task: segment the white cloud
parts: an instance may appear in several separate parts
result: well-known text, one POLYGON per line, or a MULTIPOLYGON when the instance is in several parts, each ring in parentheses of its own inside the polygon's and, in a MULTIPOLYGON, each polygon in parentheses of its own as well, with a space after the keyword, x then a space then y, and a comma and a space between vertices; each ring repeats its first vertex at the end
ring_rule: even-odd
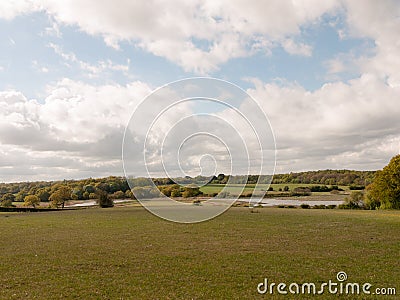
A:
POLYGON ((290 54, 312 56, 312 47, 304 43, 295 43, 296 37, 300 35, 303 27, 318 22, 324 14, 344 13, 349 28, 339 29, 339 35, 343 38, 344 31, 347 37, 369 37, 375 41, 377 53, 373 59, 366 59, 363 64, 365 72, 376 72, 384 76, 389 75, 391 84, 399 84, 400 80, 398 69, 400 65, 399 48, 400 7, 396 0, 372 1, 322 1, 312 0, 253 2, 250 6, 248 1, 241 0, 199 1, 180 1, 168 2, 157 0, 152 0, 145 3, 120 0, 117 5, 113 2, 89 0, 84 2, 76 0, 62 1, 49 0, 31 1, 17 1, 5 0, 0 3, 0 17, 10 19, 19 14, 40 10, 44 11, 54 20, 52 29, 48 32, 59 32, 58 24, 73 25, 90 34, 102 36, 107 44, 118 49, 120 41, 128 41, 156 55, 164 57, 181 66, 184 70, 202 74, 214 71, 222 64, 233 58, 249 56, 258 51, 269 53, 273 47, 280 45, 290 54), (206 50, 196 40, 203 40, 210 45, 206 50))
POLYGON ((65 52, 62 47, 58 45, 53 43, 49 43, 48 47, 52 48, 55 52, 57 54, 62 58, 67 66, 70 66, 71 63, 77 65, 84 73, 87 77, 91 78, 98 77, 104 73, 104 72, 113 71, 121 72, 128 75, 130 61, 128 60, 126 65, 116 64, 109 59, 105 60, 101 60, 96 63, 98 64, 92 64, 78 59, 76 55, 72 52, 65 52))
POLYGON ((21 14, 28 13, 36 9, 37 9, 33 1, 29 0, 9 0, 5 1, 1 1, 0 4, 0 18, 7 19, 5 20, 10 20, 17 16, 21 14))
POLYGON ((375 43, 375 55, 364 59, 361 68, 362 72, 372 72, 378 75, 382 78, 387 78, 388 83, 396 86, 400 85, 400 29, 400 6, 398 1, 393 0, 375 1, 371 0, 363 1, 349 1, 345 1, 347 22, 349 29, 349 33, 351 36, 371 38, 375 43))
POLYGON ((106 175, 112 173, 121 173, 121 162, 120 158, 123 130, 135 106, 150 90, 148 86, 141 82, 133 82, 125 86, 113 85, 93 86, 67 79, 63 79, 53 86, 49 86, 44 102, 26 98, 22 93, 15 91, 6 91, 0 92, 0 149, 2 156, 0 163, 1 180, 18 180, 17 176, 22 176, 21 180, 30 179, 36 179, 65 178, 106 175))
POLYGON ((10 14, 9 18, 27 9, 44 11, 61 24, 78 26, 82 30, 89 34, 102 36, 107 44, 117 49, 120 41, 129 41, 156 55, 164 57, 181 66, 184 70, 202 74, 214 71, 223 63, 233 58, 250 56, 256 49, 268 54, 270 46, 284 42, 284 47, 290 54, 311 55, 311 47, 304 44, 296 44, 286 37, 300 35, 301 27, 318 20, 323 14, 331 12, 338 7, 338 2, 332 0, 326 1, 309 0, 295 1, 284 1, 276 0, 265 2, 254 2, 250 4, 245 0, 195 1, 186 1, 180 0, 171 2, 158 0, 139 2, 127 0, 121 0, 117 4, 113 2, 89 0, 85 1, 71 0, 67 1, 41 0, 10 14), (210 45, 207 49, 203 49, 195 40, 204 40, 210 45), (260 39, 267 41, 260 44, 260 39))
POLYGON ((309 45, 302 43, 297 43, 291 39, 287 39, 282 42, 283 49, 290 54, 295 55, 299 55, 308 57, 312 56, 312 47, 309 45))
MULTIPOLYGON (((125 0, 115 3, 108 1, 63 1, 42 0, 38 1, 0 1, 0 17, 8 20, 18 15, 38 10, 45 11, 55 23, 45 32, 56 35, 60 32, 58 26, 72 25, 89 34, 102 37, 107 44, 118 49, 120 43, 125 41, 180 65, 185 71, 203 74, 217 70, 220 65, 235 57, 244 57, 262 52, 268 55, 274 47, 280 46, 291 55, 312 56, 313 49, 301 36, 303 27, 319 22, 325 14, 343 14, 348 26, 338 30, 340 38, 364 37, 373 40, 374 48, 369 54, 340 53, 326 62, 329 76, 344 72, 358 74, 356 78, 346 83, 338 81, 326 84, 312 92, 296 84, 274 84, 255 81, 255 88, 249 91, 261 104, 270 118, 276 135, 278 148, 278 171, 286 171, 325 168, 381 168, 391 156, 399 153, 400 108, 398 104, 400 92, 400 7, 396 1, 320 1, 314 0, 253 2, 241 0, 197 1, 162 1, 154 0, 138 2, 125 0)), ((39 101, 26 98, 22 93, 15 91, 0 91, 0 172, 4 178, 15 178, 15 173, 35 179, 55 174, 78 177, 106 174, 121 170, 119 163, 120 149, 123 128, 136 104, 151 90, 144 82, 95 86, 68 79, 64 79, 48 86, 45 97, 39 101)), ((117 64, 107 59, 92 63, 82 61, 74 53, 65 51, 61 46, 51 43, 50 47, 60 56, 64 63, 84 71, 88 77, 95 77, 110 72, 129 72, 129 64, 117 64)), ((33 66, 44 72, 48 69, 34 61, 33 66)), ((234 120, 235 116, 224 115, 234 120)), ((232 123, 241 126, 240 121, 232 123)), ((10 45, 16 44, 11 38, 10 45)))
POLYGON ((391 156, 398 154, 398 146, 400 127, 398 120, 400 109, 398 102, 400 87, 392 87, 373 74, 364 74, 359 79, 355 79, 346 84, 340 82, 326 84, 314 92, 310 92, 299 86, 279 86, 275 84, 257 84, 255 89, 249 91, 254 98, 259 100, 270 119, 277 139, 278 155, 278 165, 282 171, 314 169, 319 168, 364 168, 372 169, 381 168, 391 156), (352 157, 359 157, 355 161, 352 157))

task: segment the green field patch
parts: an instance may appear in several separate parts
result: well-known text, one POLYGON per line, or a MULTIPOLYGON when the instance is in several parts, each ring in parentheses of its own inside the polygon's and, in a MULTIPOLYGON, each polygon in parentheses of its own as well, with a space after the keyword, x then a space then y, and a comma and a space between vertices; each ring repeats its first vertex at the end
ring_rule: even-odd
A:
MULTIPOLYGON (((261 208, 255 214, 244 208, 233 208, 219 217, 199 224, 179 224, 163 221, 140 207, 114 208, 107 209, 96 208, 73 211, 36 213, 0 214, 0 274, 0 299, 61 299, 65 298, 92 299, 258 299, 257 284, 267 277, 274 282, 321 282, 336 278, 337 271, 345 271, 352 282, 370 282, 375 286, 393 286, 400 288, 400 272, 398 259, 400 251, 400 211, 367 211, 261 208)), ((337 296, 326 294, 322 299, 336 299, 337 296)))

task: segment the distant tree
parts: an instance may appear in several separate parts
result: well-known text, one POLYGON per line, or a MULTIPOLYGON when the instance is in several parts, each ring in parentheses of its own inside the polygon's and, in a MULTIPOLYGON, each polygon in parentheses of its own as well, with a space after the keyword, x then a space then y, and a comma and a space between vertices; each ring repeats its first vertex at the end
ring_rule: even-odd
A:
POLYGON ((292 193, 295 196, 307 196, 312 194, 311 191, 311 189, 307 187, 298 187, 294 188, 294 189, 292 193))
POLYGON ((182 191, 181 193, 180 189, 173 189, 171 192, 171 197, 181 197, 182 195, 182 191))
POLYGON ((159 190, 155 187, 134 187, 132 190, 132 191, 134 195, 137 199, 156 198, 161 196, 161 194, 159 190))
POLYGON ((12 206, 12 202, 15 201, 15 197, 14 195, 10 193, 7 193, 3 195, 0 200, 1 200, 0 202, 1 206, 6 207, 12 206))
POLYGON ((94 186, 92 185, 86 185, 83 187, 83 191, 89 193, 89 194, 91 193, 95 193, 96 190, 94 186))
POLYGON ((33 206, 31 207, 35 208, 37 204, 38 206, 40 203, 40 198, 38 196, 34 195, 27 195, 24 199, 24 206, 33 206))
POLYGON ((283 188, 284 191, 289 191, 289 186, 284 186, 284 190, 283 188))
POLYGON ((202 194, 202 193, 198 187, 194 188, 189 187, 185 187, 185 189, 182 194, 182 197, 186 198, 190 197, 194 197, 202 194))
POLYGON ((70 187, 64 185, 64 186, 57 187, 59 188, 54 192, 53 192, 49 198, 53 206, 58 207, 62 206, 60 207, 64 208, 65 204, 65 202, 71 199, 71 188, 68 188, 70 187))
POLYGON ((364 206, 364 196, 363 192, 359 191, 355 191, 350 194, 350 197, 346 197, 344 201, 344 204, 339 207, 341 208, 356 209, 365 207, 364 206))
POLYGON ((117 199, 124 199, 125 197, 125 193, 121 191, 115 191, 117 192, 113 193, 112 198, 117 199))
POLYGON ((128 198, 134 198, 133 194, 131 190, 127 190, 125 193, 125 197, 128 198))
POLYGON ((71 198, 75 200, 82 200, 83 198, 83 190, 81 188, 77 187, 73 189, 71 194, 71 198))
POLYGON ((83 199, 85 200, 89 199, 90 193, 86 191, 83 193, 83 199))
POLYGON ((4 194, 1 198, 2 201, 7 200, 11 201, 11 202, 15 201, 15 196, 11 193, 8 193, 4 194))
POLYGON ((113 200, 109 197, 108 193, 102 190, 98 190, 97 192, 97 196, 98 196, 97 202, 101 208, 113 207, 114 205, 114 204, 113 200))
POLYGON ((25 190, 21 190, 16 194, 15 199, 15 201, 19 202, 23 202, 25 197, 26 195, 27 197, 27 192, 25 190))
POLYGON ((97 190, 102 190, 108 193, 110 191, 110 187, 108 183, 104 182, 99 182, 101 183, 97 183, 95 186, 97 190))
POLYGON ((131 178, 128 180, 131 187, 140 187, 151 186, 152 184, 152 180, 149 178, 140 177, 138 178, 131 178))
POLYGON ((50 194, 47 190, 46 188, 41 188, 37 190, 36 195, 37 196, 38 196, 41 202, 48 202, 49 200, 50 194))
POLYGON ((386 209, 400 209, 400 155, 397 155, 390 160, 389 164, 380 171, 377 172, 375 178, 371 184, 367 186, 367 191, 365 200, 367 208, 373 209, 377 208, 386 209))

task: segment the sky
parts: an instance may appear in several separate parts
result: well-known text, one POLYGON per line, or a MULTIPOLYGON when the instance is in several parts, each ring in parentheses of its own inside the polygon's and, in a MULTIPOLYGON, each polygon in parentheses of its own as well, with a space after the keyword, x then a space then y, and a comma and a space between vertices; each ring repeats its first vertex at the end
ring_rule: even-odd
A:
MULTIPOLYGON (((166 104, 147 96, 159 87, 178 80, 195 77, 211 77, 230 82, 244 90, 266 115, 268 120, 250 120, 261 127, 270 128, 275 142, 276 154, 275 173, 325 169, 377 170, 386 165, 392 156, 400 153, 400 1, 338 0, 246 1, 242 0, 168 1, 154 0, 142 1, 120 0, 116 1, 72 0, 1 0, 0 5, 0 182, 73 179, 124 174, 121 152, 125 129, 138 107, 147 100, 146 109, 158 112, 166 104)), ((214 124, 219 126, 222 139, 232 140, 232 124, 237 125, 233 130, 241 137, 248 137, 248 133, 229 107, 203 102, 200 106, 189 103, 174 107, 173 114, 158 125, 165 134, 177 123, 176 116, 190 116, 206 111, 215 118, 206 122, 198 116, 182 127, 176 126, 164 152, 169 162, 182 141, 182 128, 191 128, 189 135, 201 130, 211 132, 214 124)), ((180 158, 185 169, 183 174, 198 174, 200 164, 210 172, 229 172, 229 166, 219 163, 238 149, 233 142, 231 151, 213 158, 213 152, 222 154, 226 147, 217 138, 211 143, 209 134, 202 139, 191 138, 181 152, 187 155, 180 158)), ((255 108, 244 99, 238 108, 249 116, 257 114, 255 108)), ((129 154, 132 161, 143 156, 143 148, 129 154)), ((257 151, 250 141, 246 146, 248 152, 257 151)), ((160 145, 160 140, 149 139, 156 145, 160 145)), ((273 157, 268 156, 269 166, 273 157)))

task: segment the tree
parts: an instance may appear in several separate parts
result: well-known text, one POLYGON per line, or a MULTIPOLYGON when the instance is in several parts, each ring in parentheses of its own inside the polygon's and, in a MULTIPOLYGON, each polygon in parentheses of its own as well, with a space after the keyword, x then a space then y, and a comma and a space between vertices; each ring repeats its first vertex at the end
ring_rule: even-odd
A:
POLYGON ((359 191, 355 191, 350 194, 350 197, 346 197, 344 203, 341 207, 342 208, 354 209, 363 208, 364 206, 364 196, 363 192, 359 191))
POLYGON ((88 198, 89 200, 90 193, 86 191, 83 193, 83 199, 87 200, 88 198))
POLYGON ((182 197, 186 198, 190 197, 194 197, 202 194, 202 193, 199 189, 198 187, 194 188, 190 187, 185 187, 185 189, 182 194, 182 197))
POLYGON ((125 197, 125 193, 121 191, 115 191, 117 192, 113 193, 112 197, 115 199, 124 199, 125 197))
POLYGON ((378 208, 385 209, 400 209, 400 155, 397 155, 390 160, 389 164, 380 171, 377 172, 375 178, 371 184, 367 186, 367 191, 365 200, 367 208, 372 209, 378 208))
POLYGON ((133 194, 131 190, 127 190, 125 193, 125 197, 128 198, 134 198, 133 194))
POLYGON ((114 204, 113 200, 109 197, 108 193, 102 190, 98 190, 97 192, 98 198, 97 202, 101 208, 113 207, 114 205, 114 204))
POLYGON ((15 201, 15 197, 14 195, 10 193, 7 193, 3 195, 1 199, 1 206, 7 207, 12 206, 12 202, 15 201))
POLYGON ((49 198, 53 206, 57 207, 62 206, 60 207, 64 208, 65 202, 71 199, 71 188, 70 188, 67 186, 61 186, 54 192, 53 192, 49 198))
POLYGON ((83 187, 83 191, 86 192, 90 193, 88 194, 92 193, 95 193, 95 187, 92 185, 86 185, 83 187))
POLYGON ((161 195, 160 191, 155 187, 134 187, 132 190, 133 193, 136 198, 140 200, 143 199, 147 199, 160 197, 161 195))
POLYGON ((173 189, 171 192, 171 197, 181 197, 182 195, 182 191, 181 193, 180 189, 173 189))
POLYGON ((78 200, 82 200, 83 198, 83 192, 81 188, 77 187, 73 189, 71 195, 73 199, 78 200))
POLYGON ((46 188, 39 188, 41 189, 37 190, 36 194, 39 198, 41 202, 48 202, 49 200, 50 194, 47 190, 46 188))
POLYGON ((25 190, 21 190, 16 194, 15 201, 19 202, 23 202, 25 197, 26 195, 27 197, 27 192, 25 190))
POLYGON ((33 206, 31 207, 35 208, 37 204, 38 206, 40 203, 40 198, 38 196, 34 195, 27 195, 24 199, 24 206, 33 206))

